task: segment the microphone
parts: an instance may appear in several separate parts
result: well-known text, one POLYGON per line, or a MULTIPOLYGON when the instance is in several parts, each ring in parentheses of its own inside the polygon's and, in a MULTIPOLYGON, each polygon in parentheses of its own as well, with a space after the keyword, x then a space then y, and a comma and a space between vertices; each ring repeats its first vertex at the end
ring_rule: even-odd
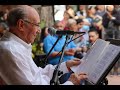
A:
POLYGON ((68 35, 81 34, 85 34, 85 32, 76 32, 69 30, 58 30, 52 27, 51 27, 49 28, 48 29, 48 33, 52 35, 56 35, 54 34, 61 35, 68 35))

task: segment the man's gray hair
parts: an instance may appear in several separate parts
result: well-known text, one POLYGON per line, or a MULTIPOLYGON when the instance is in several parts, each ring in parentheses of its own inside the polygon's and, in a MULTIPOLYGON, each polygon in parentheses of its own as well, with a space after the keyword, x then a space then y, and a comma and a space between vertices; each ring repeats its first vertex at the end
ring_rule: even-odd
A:
POLYGON ((75 19, 68 19, 67 25, 68 27, 75 23, 77 23, 75 19))
POLYGON ((25 19, 27 14, 26 13, 25 9, 23 8, 25 7, 19 6, 15 8, 14 8, 8 13, 7 18, 7 23, 9 27, 13 26, 12 27, 17 25, 18 20, 21 19, 25 19))

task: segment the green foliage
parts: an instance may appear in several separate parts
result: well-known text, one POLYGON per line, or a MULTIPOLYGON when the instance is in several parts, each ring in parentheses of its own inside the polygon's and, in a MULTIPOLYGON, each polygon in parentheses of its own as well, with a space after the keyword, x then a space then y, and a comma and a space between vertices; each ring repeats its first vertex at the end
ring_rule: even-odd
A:
POLYGON ((41 21, 40 25, 41 29, 45 27, 46 25, 46 23, 44 19, 42 20, 41 21))
POLYGON ((32 53, 33 55, 32 56, 34 60, 35 56, 36 55, 44 54, 43 49, 43 47, 39 44, 41 43, 35 42, 32 44, 32 53))
MULTIPOLYGON (((35 55, 39 55, 45 53, 43 51, 43 47, 41 46, 39 42, 40 40, 40 34, 38 34, 36 38, 34 43, 32 45, 32 55, 33 53, 32 57, 34 60, 35 56, 35 55)), ((41 29, 45 27, 46 23, 44 20, 41 20, 40 27, 41 29)))

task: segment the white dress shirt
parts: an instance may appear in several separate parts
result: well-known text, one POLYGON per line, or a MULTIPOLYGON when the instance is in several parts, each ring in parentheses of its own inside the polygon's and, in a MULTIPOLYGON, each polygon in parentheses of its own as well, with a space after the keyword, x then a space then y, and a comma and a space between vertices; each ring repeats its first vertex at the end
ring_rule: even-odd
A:
MULTIPOLYGON (((4 80, 7 85, 50 85, 50 81, 52 77, 55 66, 49 65, 47 65, 44 69, 40 67, 37 67, 32 58, 31 48, 32 48, 31 44, 28 44, 19 38, 15 35, 9 32, 6 32, 4 36, 1 38, 0 43, 0 77, 4 80)), ((60 67, 60 70, 64 71, 62 72, 64 73, 68 72, 68 70, 66 66, 65 62, 63 62, 60 67)), ((63 84, 64 85, 73 85, 73 83, 69 81, 68 81, 63 84)))

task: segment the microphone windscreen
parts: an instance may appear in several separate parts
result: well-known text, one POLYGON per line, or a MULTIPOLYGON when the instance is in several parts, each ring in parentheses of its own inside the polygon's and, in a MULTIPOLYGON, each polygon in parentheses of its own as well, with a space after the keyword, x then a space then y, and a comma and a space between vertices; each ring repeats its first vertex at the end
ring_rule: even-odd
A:
POLYGON ((48 33, 51 35, 55 35, 57 30, 55 28, 51 27, 49 28, 48 29, 48 33))

